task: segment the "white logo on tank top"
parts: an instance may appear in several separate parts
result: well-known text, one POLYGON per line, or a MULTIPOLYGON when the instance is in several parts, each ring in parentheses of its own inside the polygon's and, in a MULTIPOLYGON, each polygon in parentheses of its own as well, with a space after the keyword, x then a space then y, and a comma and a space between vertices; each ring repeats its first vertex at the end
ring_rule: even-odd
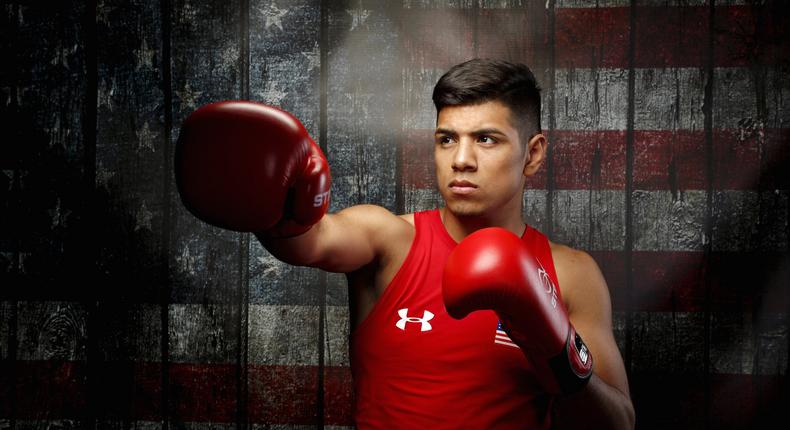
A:
POLYGON ((408 308, 404 308, 397 311, 399 316, 400 316, 400 320, 395 323, 396 327, 400 329, 405 331, 405 327, 407 322, 416 323, 421 323, 421 331, 428 331, 432 330, 432 325, 428 322, 435 317, 433 313, 427 310, 424 310, 422 318, 408 316, 408 308))

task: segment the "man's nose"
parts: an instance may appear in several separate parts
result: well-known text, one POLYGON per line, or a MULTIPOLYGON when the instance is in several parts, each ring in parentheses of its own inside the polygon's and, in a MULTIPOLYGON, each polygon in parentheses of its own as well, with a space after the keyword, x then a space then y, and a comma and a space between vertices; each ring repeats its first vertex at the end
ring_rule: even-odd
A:
POLYGON ((472 171, 476 170, 476 160, 474 142, 466 140, 462 140, 456 148, 453 159, 453 171, 472 171))

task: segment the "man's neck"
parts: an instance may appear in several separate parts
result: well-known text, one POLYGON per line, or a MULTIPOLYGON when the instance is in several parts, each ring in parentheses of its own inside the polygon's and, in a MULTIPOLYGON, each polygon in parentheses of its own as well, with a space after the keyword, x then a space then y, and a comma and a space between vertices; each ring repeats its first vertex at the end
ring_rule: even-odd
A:
POLYGON ((490 227, 500 227, 508 230, 520 237, 522 236, 525 230, 525 225, 519 213, 511 211, 502 211, 505 212, 514 212, 503 216, 458 216, 454 214, 446 207, 442 207, 439 211, 444 226, 450 236, 457 242, 459 242, 472 233, 480 229, 490 227))

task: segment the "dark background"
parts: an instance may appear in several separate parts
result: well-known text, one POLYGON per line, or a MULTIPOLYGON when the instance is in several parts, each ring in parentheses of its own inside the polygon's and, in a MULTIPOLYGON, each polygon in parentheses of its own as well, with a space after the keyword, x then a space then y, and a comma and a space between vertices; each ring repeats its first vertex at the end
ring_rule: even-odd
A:
POLYGON ((276 262, 250 235, 212 229, 187 213, 175 193, 172 156, 181 120, 199 105, 223 99, 251 99, 282 107, 300 118, 328 156, 333 174, 332 211, 360 203, 376 203, 398 213, 433 208, 441 201, 434 187, 431 134, 435 116, 429 95, 438 77, 452 65, 478 55, 520 61, 531 65, 543 88, 543 127, 550 141, 550 157, 525 194, 525 219, 555 240, 591 252, 604 272, 612 295, 616 337, 626 364, 639 428, 751 428, 783 416, 788 404, 788 322, 790 277, 788 197, 790 186, 790 46, 788 9, 784 2, 718 1, 346 1, 110 1, 2 2, 0 113, 2 128, 0 191, 0 429, 98 428, 292 428, 350 426, 351 385, 347 350, 348 316, 344 277, 276 262))

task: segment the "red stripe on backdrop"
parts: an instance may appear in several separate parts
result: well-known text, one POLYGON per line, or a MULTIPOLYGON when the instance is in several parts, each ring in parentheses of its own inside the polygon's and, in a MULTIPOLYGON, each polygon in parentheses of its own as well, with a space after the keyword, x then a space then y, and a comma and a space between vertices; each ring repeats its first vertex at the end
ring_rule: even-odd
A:
POLYGON ((709 27, 709 11, 707 7, 639 7, 636 11, 635 29, 636 33, 635 43, 634 62, 635 67, 703 67, 707 62, 707 43, 702 43, 708 39, 709 27))
POLYGON ((335 425, 352 425, 353 414, 352 408, 354 397, 352 378, 350 367, 325 367, 325 377, 324 418, 324 424, 335 425))
POLYGON ((790 36, 790 14, 784 1, 775 1, 763 6, 741 6, 717 7, 715 12, 714 57, 714 65, 739 66, 752 66, 756 64, 786 64, 790 57, 790 52, 787 48, 787 41, 790 36))
MULTIPOLYGON (((85 414, 86 384, 75 380, 85 380, 85 362, 23 361, 16 364, 19 391, 31 396, 17 398, 17 419, 78 419, 85 414)), ((283 424, 315 424, 315 389, 317 366, 298 367, 273 366, 250 368, 250 423, 283 424)), ((704 412, 700 406, 704 404, 705 381, 702 375, 672 374, 636 374, 631 375, 630 384, 641 427, 661 426, 670 420, 674 423, 695 424, 704 420, 704 412)), ((787 397, 786 375, 713 374, 709 376, 714 428, 727 424, 737 428, 745 428, 787 397), (732 399, 738 399, 738 408, 732 408, 732 399)), ((173 364, 174 387, 177 391, 173 401, 173 418, 185 421, 210 422, 235 422, 235 410, 229 407, 227 391, 235 391, 230 379, 220 380, 232 376, 228 371, 231 366, 207 364, 173 364), (206 407, 210 402, 216 402, 215 407, 206 407)), ((351 425, 351 402, 353 390, 349 367, 326 368, 326 408, 325 425, 351 425)), ((158 363, 135 363, 134 385, 140 385, 140 391, 150 390, 152 381, 159 382, 158 363)), ((157 420, 162 418, 138 412, 126 417, 132 420, 157 420)), ((10 416, 8 398, 0 398, 0 409, 6 417, 10 416)), ((4 362, 0 368, 8 376, 10 363, 4 362)), ((149 393, 151 398, 160 398, 157 388, 149 393)))
POLYGON ((790 278, 790 257, 787 253, 771 252, 713 252, 706 266, 703 252, 685 251, 636 251, 632 253, 633 290, 629 293, 626 282, 625 255, 623 251, 593 251, 589 254, 596 260, 609 286, 614 311, 695 312, 705 310, 705 270, 710 275, 711 309, 718 311, 740 311, 757 308, 764 312, 775 313, 786 312, 788 300, 786 285, 790 278))
MULTIPOLYGON (((790 188, 790 175, 785 167, 790 161, 790 141, 787 129, 740 130, 736 129, 718 129, 713 131, 713 160, 714 178, 713 189, 726 190, 786 189, 790 188)), ((705 135, 703 131, 636 131, 634 137, 634 188, 643 190, 690 189, 705 189, 706 166, 705 155, 705 135)))
POLYGON ((709 390, 711 401, 710 428, 762 428, 754 424, 768 424, 783 416, 788 399, 787 376, 776 375, 712 374, 707 380, 704 375, 692 374, 670 374, 666 373, 646 374, 635 373, 630 376, 631 395, 637 414, 637 427, 645 429, 686 428, 706 428, 707 412, 705 406, 706 391, 709 390))
MULTIPOLYGON (((478 32, 477 37, 477 51, 480 56, 508 58, 525 62, 540 71, 548 64, 550 48, 547 30, 548 15, 541 9, 513 9, 476 10, 454 9, 404 9, 402 18, 404 58, 408 64, 423 68, 445 68, 475 56, 475 42, 471 28, 475 19, 480 28, 497 28, 496 32, 478 32)), ((555 59, 557 68, 628 68, 629 39, 631 12, 629 7, 603 7, 599 8, 558 8, 555 13, 555 59)), ((634 66, 638 68, 663 67, 706 67, 708 58, 707 43, 710 27, 709 7, 705 6, 678 6, 674 7, 638 7, 635 16, 635 41, 634 66)), ((781 64, 790 59, 790 53, 783 42, 787 40, 790 17, 782 10, 774 11, 771 7, 736 6, 716 6, 714 36, 714 67, 742 67, 757 64, 781 64)))
MULTIPOLYGON (((556 31, 555 40, 556 64, 558 68, 587 68, 591 67, 620 68, 630 67, 628 61, 630 20, 630 7, 611 7, 607 8, 574 8, 556 9, 556 31)), ((635 19, 636 42, 634 60, 634 66, 639 68, 660 67, 705 67, 707 63, 707 44, 709 29, 709 10, 707 6, 695 7, 637 7, 635 19)), ((715 10, 714 67, 748 66, 758 62, 764 64, 778 64, 787 60, 790 56, 781 42, 787 38, 786 29, 790 23, 787 14, 775 13, 768 7, 764 8, 745 6, 719 6, 715 10)))
MULTIPOLYGON (((87 366, 85 362, 19 361, 14 363, 16 379, 16 419, 38 419, 44 412, 47 419, 75 419, 86 416, 88 392, 87 366)), ((274 424, 316 424, 317 366, 251 366, 248 371, 249 379, 249 418, 251 423, 274 424)), ((169 379, 170 417, 178 420, 198 422, 235 422, 237 405, 237 370, 234 364, 178 363, 170 365, 169 379)), ((101 395, 97 396, 106 417, 151 421, 162 420, 161 395, 161 363, 130 362, 126 363, 102 363, 103 373, 98 383, 101 395)), ((347 367, 325 367, 325 425, 351 425, 351 402, 353 398, 350 371, 347 367)), ((13 390, 0 388, 0 416, 9 417, 13 390)), ((1 366, 3 387, 10 386, 11 363, 3 362, 1 366)))
MULTIPOLYGON (((625 189, 625 156, 626 136, 624 131, 593 131, 557 130, 552 133, 549 144, 555 146, 553 151, 555 188, 560 189, 625 189)), ((537 179, 530 180, 530 185, 534 184, 537 179)), ((545 164, 542 169, 545 175, 545 164)))
MULTIPOLYGON (((730 129, 718 129, 713 131, 713 148, 714 190, 735 189, 746 190, 767 189, 787 189, 790 185, 789 175, 785 167, 790 160, 790 146, 787 129, 744 130, 730 129)), ((673 188, 682 190, 705 189, 706 166, 705 153, 705 135, 703 131, 636 131, 634 137, 634 188, 646 190, 664 190, 673 188)))
POLYGON ((717 310, 725 310, 742 311, 746 309, 757 309, 762 312, 777 313, 786 312, 789 299, 787 285, 790 285, 790 254, 775 252, 713 252, 707 267, 711 289, 712 309, 717 310))
POLYGON ((237 378, 237 367, 229 364, 203 364, 199 365, 179 363, 170 365, 169 371, 170 415, 182 421, 198 421, 231 422, 235 421, 237 404, 236 399, 237 387, 234 382, 237 378))
POLYGON ((161 383, 162 373, 161 363, 151 362, 129 362, 107 362, 101 363, 101 375, 98 382, 101 395, 97 396, 97 400, 102 403, 101 407, 107 417, 122 418, 151 421, 162 419, 161 396, 161 383))
POLYGON ((714 130, 714 172, 715 176, 714 189, 790 189, 790 171, 787 167, 790 163, 790 129, 771 129, 745 130, 714 130))
POLYGON ((633 286, 632 297, 633 303, 629 305, 629 293, 627 289, 625 252, 619 251, 593 251, 589 254, 595 259, 601 269, 610 291, 614 311, 698 311, 704 306, 704 284, 701 264, 704 254, 700 252, 665 251, 661 252, 633 252, 632 257, 633 286))
POLYGON ((617 7, 609 8, 579 8, 557 9, 555 13, 555 63, 557 68, 586 68, 593 67, 616 68, 628 68, 629 26, 629 8, 617 7))
POLYGON ((314 366, 262 366, 249 368, 249 412, 251 421, 278 424, 314 424, 317 419, 317 396, 318 368, 314 366))
MULTIPOLYGON (((726 129, 713 131, 714 189, 790 189, 790 173, 783 167, 790 163, 790 137, 787 129, 772 129, 757 131, 726 129)), ((704 190, 706 174, 705 135, 704 131, 676 130, 636 130, 634 134, 634 190, 704 190)), ((555 189, 625 189, 625 157, 626 131, 610 130, 591 131, 573 130, 557 130, 551 133, 549 144, 554 146, 555 189)), ((432 130, 407 130, 404 134, 402 154, 403 185, 417 189, 435 188, 435 169, 433 159, 432 130)), ((545 166, 527 180, 527 189, 545 189, 547 184, 545 166)))
MULTIPOLYGON (((11 398, 15 395, 16 407, 16 418, 25 419, 39 419, 45 413, 47 419, 74 419, 86 416, 88 396, 88 371, 86 362, 62 361, 25 360, 12 363, 6 362, 2 363, 2 388, 0 393, 0 416, 7 417, 11 416, 11 398), (14 390, 10 380, 11 369, 16 376, 16 390, 14 390)), ((100 395, 96 397, 107 417, 125 417, 141 420, 161 420, 161 363, 127 362, 108 362, 103 364, 97 385, 100 395)))
MULTIPOLYGON (((317 379, 318 373, 318 366, 256 366, 249 369, 250 380, 249 391, 249 415, 252 422, 279 424, 316 424, 317 379)), ((349 367, 324 367, 324 424, 333 425, 351 425, 352 415, 353 387, 351 381, 351 375, 349 367)))
POLYGON ((706 170, 705 153, 705 132, 687 131, 639 131, 634 133, 634 156, 633 185, 634 189, 648 190, 687 189, 705 189, 706 170))
MULTIPOLYGON (((87 368, 85 362, 62 361, 53 360, 49 361, 17 361, 13 363, 16 381, 16 393, 11 390, 0 392, 3 395, 16 395, 16 418, 27 419, 46 419, 77 418, 84 417, 86 413, 88 395, 87 374, 87 368)), ((10 372, 12 363, 4 362, 2 366, 4 375, 10 372)), ((12 403, 10 399, 0 398, 0 404, 7 405, 2 408, 7 409, 12 403)))

